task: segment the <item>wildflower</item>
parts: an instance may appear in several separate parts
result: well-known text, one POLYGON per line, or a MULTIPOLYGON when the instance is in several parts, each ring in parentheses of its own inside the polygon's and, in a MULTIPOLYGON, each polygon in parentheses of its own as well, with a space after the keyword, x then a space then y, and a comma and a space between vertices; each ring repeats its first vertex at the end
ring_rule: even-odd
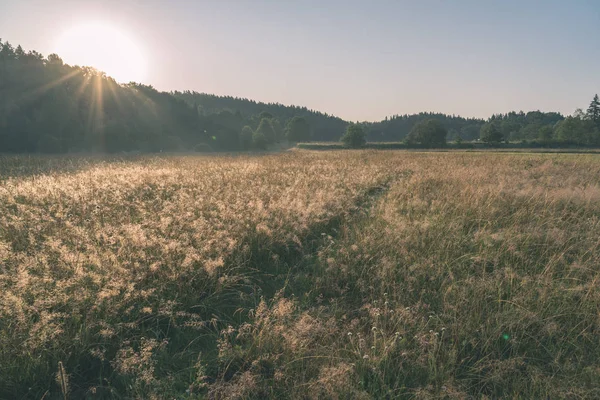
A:
POLYGON ((352 336, 352 332, 348 332, 347 334, 350 338, 352 336))
POLYGON ((363 357, 363 359, 367 360, 368 358, 369 360, 369 356, 365 354, 363 357))

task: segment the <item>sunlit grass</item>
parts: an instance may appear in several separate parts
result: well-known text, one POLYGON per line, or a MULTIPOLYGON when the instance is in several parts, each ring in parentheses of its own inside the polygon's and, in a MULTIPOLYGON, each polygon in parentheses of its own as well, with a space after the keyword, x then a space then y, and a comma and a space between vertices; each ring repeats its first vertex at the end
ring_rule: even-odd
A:
POLYGON ((341 398, 520 397, 531 398, 598 397, 600 376, 598 238, 600 234, 600 165, 596 155, 556 155, 382 152, 295 152, 266 156, 94 158, 0 158, 0 398, 42 398, 43 394, 107 398, 341 398))

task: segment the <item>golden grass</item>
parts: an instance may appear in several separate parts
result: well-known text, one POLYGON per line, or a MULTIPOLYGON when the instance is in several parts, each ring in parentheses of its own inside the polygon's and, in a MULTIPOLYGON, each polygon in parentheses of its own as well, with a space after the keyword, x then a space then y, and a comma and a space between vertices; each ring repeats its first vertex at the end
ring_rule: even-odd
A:
POLYGON ((277 155, 201 157, 190 156, 142 157, 131 159, 39 158, 0 160, 0 398, 41 398, 45 395, 75 398, 336 398, 595 397, 600 395, 600 308, 598 240, 600 236, 600 164, 596 155, 392 152, 388 151, 309 152, 297 151, 277 155))

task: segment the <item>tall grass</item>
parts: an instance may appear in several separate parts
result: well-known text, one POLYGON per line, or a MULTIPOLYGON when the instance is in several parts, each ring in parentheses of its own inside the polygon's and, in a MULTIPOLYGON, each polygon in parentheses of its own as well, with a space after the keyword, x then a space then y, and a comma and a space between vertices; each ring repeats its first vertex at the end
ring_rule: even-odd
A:
POLYGON ((42 161, 27 159, 0 159, 0 327, 0 398, 437 398, 600 397, 600 306, 598 240, 600 236, 600 163, 595 155, 554 155, 386 152, 366 151, 332 153, 296 151, 276 156, 142 157, 121 160, 49 159, 42 161))

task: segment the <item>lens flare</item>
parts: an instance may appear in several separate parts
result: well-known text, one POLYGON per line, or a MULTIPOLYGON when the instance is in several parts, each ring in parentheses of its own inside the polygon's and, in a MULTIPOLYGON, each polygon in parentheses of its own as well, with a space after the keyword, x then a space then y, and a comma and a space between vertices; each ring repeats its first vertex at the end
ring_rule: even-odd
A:
POLYGON ((62 57, 65 62, 72 65, 89 66, 104 72, 119 82, 124 83, 132 81, 140 82, 146 78, 147 70, 147 65, 145 57, 139 45, 126 33, 108 24, 100 22, 91 22, 73 27, 62 34, 59 38, 55 46, 57 54, 62 57))

